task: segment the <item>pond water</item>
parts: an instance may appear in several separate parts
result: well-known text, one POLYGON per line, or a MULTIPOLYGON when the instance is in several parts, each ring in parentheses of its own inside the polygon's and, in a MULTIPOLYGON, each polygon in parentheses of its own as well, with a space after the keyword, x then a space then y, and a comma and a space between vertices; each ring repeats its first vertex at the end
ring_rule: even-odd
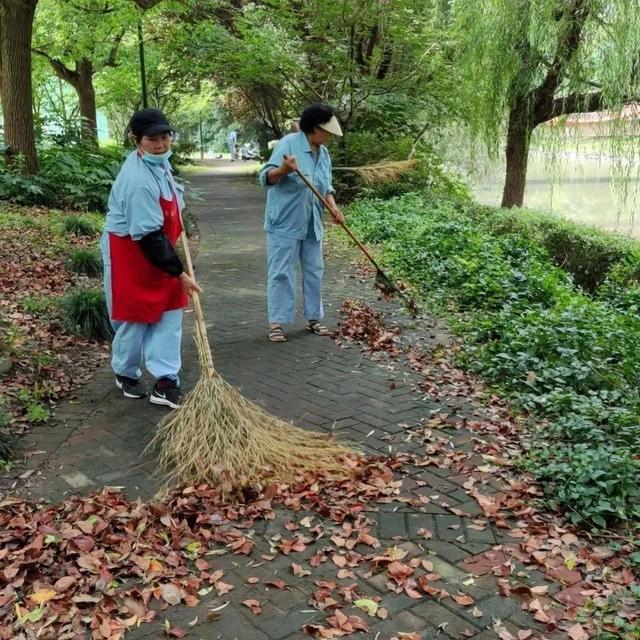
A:
MULTIPOLYGON (((622 233, 640 237, 640 178, 635 167, 627 181, 627 201, 623 203, 614 186, 611 163, 605 159, 566 154, 556 160, 555 168, 549 167, 549 157, 537 152, 530 153, 524 205, 528 207, 552 211, 583 223, 622 233)), ((485 172, 481 178, 476 178, 474 192, 480 202, 492 205, 500 205, 504 176, 504 167, 495 166, 485 172)))

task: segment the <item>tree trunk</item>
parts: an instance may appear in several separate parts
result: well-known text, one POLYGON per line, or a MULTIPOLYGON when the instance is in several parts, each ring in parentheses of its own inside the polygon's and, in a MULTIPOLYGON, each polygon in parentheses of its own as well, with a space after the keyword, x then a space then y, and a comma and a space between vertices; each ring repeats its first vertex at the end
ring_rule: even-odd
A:
POLYGON ((533 128, 533 124, 529 120, 522 121, 522 109, 517 105, 512 108, 509 119, 506 149, 506 175, 501 206, 506 208, 519 207, 523 205, 527 171, 529 144, 533 128))
POLYGON ((24 159, 23 173, 28 174, 35 173, 39 167, 35 143, 31 74, 31 46, 33 23, 37 0, 0 0, 0 41, 2 65, 2 76, 0 84, 0 94, 3 110, 6 156, 8 164, 14 164, 20 154, 24 159))
POLYGON ((76 68, 78 73, 76 90, 79 98, 79 106, 81 121, 81 130, 82 138, 87 142, 93 145, 97 146, 98 142, 97 133, 97 116, 95 91, 93 83, 93 77, 94 73, 92 61, 86 58, 76 63, 76 68))

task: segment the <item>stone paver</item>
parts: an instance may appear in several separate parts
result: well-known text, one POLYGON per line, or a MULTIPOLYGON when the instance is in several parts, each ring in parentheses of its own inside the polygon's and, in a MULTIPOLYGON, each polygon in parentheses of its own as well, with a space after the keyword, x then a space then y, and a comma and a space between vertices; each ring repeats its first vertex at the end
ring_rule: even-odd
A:
MULTIPOLYGON (((220 171, 190 179, 202 198, 191 206, 202 236, 195 267, 204 291, 203 302, 218 371, 247 396, 276 414, 308 427, 333 432, 358 443, 365 451, 380 455, 413 447, 403 441, 404 425, 414 425, 444 408, 414 392, 416 380, 409 371, 377 363, 355 346, 340 348, 331 339, 308 335, 301 323, 288 330, 289 342, 277 346, 266 340, 265 243, 262 227, 264 192, 246 176, 220 171)), ((404 485, 418 496, 439 496, 421 508, 392 504, 369 509, 374 531, 385 547, 397 544, 431 561, 448 592, 464 591, 474 597, 483 614, 480 619, 447 599, 440 602, 426 597, 419 601, 389 592, 381 576, 356 575, 363 593, 378 594, 391 613, 386 621, 371 620, 370 639, 389 640, 395 633, 417 631, 422 638, 484 637, 492 616, 519 619, 508 628, 527 628, 527 621, 518 604, 498 596, 494 578, 485 575, 470 582, 461 562, 501 541, 497 531, 488 526, 483 532, 465 527, 471 518, 454 515, 437 503, 441 501, 477 516, 477 507, 461 489, 464 478, 451 477, 449 472, 430 467, 404 485), (429 528, 434 538, 425 541, 416 531, 429 528)), ((147 402, 122 399, 108 366, 99 371, 92 382, 69 399, 57 412, 58 425, 36 429, 21 442, 23 451, 47 451, 29 458, 26 465, 35 471, 19 491, 57 502, 69 493, 84 493, 107 486, 122 486, 130 497, 150 498, 158 488, 152 456, 140 456, 164 410, 147 402)), ((185 625, 198 618, 190 631, 189 638, 272 640, 302 638, 301 625, 326 619, 326 612, 314 611, 308 601, 318 579, 335 580, 335 567, 328 563, 313 570, 308 578, 293 578, 290 563, 303 561, 305 555, 281 557, 260 567, 245 568, 252 559, 259 564, 260 553, 269 552, 267 537, 277 532, 280 525, 271 522, 264 530, 256 529, 254 555, 240 560, 223 556, 228 565, 228 581, 238 585, 226 598, 230 603, 218 620, 208 621, 207 612, 223 600, 205 598, 196 609, 174 607, 163 613, 158 622, 142 626, 127 637, 138 638, 163 638, 162 621, 185 625), (267 579, 280 574, 292 588, 285 592, 242 584, 249 574, 267 579), (256 618, 240 602, 252 596, 264 603, 262 616, 256 618)), ((374 289, 353 278, 347 261, 340 252, 331 248, 327 260, 326 294, 327 324, 336 324, 338 307, 345 298, 375 299, 374 289)), ((189 315, 185 330, 183 387, 192 387, 198 375, 189 315)), ((460 447, 468 446, 473 434, 461 430, 451 434, 460 447)), ((392 304, 386 306, 400 324, 409 320, 392 304)), ((449 413, 464 411, 464 401, 453 397, 449 413)), ((416 330, 428 336, 431 328, 427 319, 416 330)))

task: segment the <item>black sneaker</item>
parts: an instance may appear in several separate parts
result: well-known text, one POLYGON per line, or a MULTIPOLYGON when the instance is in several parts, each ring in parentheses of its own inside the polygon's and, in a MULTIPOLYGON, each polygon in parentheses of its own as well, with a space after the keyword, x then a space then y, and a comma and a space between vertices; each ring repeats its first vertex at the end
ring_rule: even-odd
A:
POLYGON ((116 375, 116 384, 118 388, 122 390, 124 396, 128 398, 139 399, 144 398, 147 394, 146 390, 139 379, 138 380, 124 376, 116 375))
POLYGON ((176 381, 170 378, 160 378, 154 386, 153 391, 150 397, 150 403, 167 406, 173 409, 177 409, 180 406, 182 397, 181 391, 176 381))

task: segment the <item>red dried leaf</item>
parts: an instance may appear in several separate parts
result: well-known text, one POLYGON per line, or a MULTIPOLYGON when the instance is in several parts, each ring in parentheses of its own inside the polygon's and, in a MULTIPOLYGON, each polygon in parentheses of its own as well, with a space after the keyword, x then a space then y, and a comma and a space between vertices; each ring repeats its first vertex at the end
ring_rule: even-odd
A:
POLYGON ((242 600, 242 604, 250 609, 254 615, 259 615, 262 610, 260 602, 254 599, 242 600))

